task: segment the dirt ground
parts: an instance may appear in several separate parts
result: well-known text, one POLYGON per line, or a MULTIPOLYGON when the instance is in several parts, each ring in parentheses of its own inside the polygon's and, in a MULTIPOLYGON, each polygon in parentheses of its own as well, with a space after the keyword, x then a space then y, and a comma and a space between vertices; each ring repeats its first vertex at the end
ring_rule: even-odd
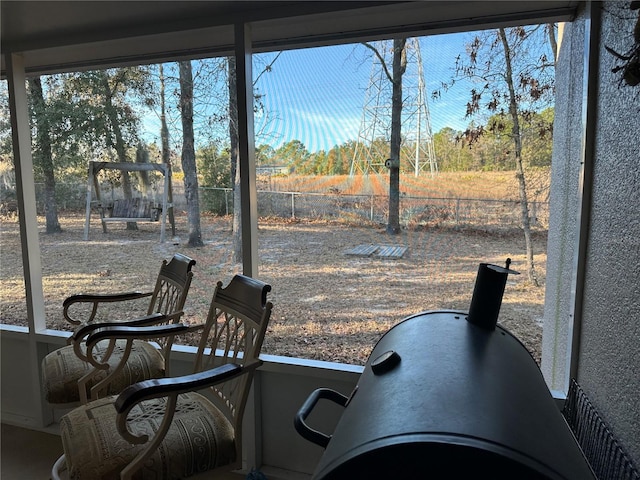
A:
MULTIPOLYGON (((398 236, 389 236, 382 227, 373 228, 315 222, 291 222, 271 220, 260 222, 258 241, 260 259, 259 278, 273 285, 270 297, 275 306, 262 353, 357 364, 364 364, 375 343, 389 328, 407 316, 427 310, 448 309, 468 310, 479 262, 502 264, 510 256, 514 270, 525 271, 524 242, 521 232, 495 233, 441 229, 403 230, 398 236), (361 245, 408 247, 402 258, 392 259, 346 255, 347 251, 361 245)), ((241 265, 231 262, 231 218, 202 217, 202 231, 205 247, 186 248, 186 219, 178 215, 177 236, 159 244, 159 224, 139 224, 138 231, 126 231, 123 225, 111 225, 109 233, 103 234, 96 220, 92 222, 89 241, 83 241, 84 217, 78 214, 65 214, 60 217, 64 233, 46 235, 43 223, 39 230, 47 328, 70 329, 62 317, 62 300, 71 293, 112 292, 151 289, 162 259, 179 252, 196 259, 195 274, 187 303, 185 320, 195 322, 204 320, 215 281, 221 280, 226 283, 233 274, 241 271, 241 265)), ((538 234, 535 240, 535 262, 542 286, 535 287, 528 282, 525 274, 509 277, 498 322, 519 338, 539 362, 541 343, 546 253, 546 235, 538 234)), ((7 324, 26 325, 26 309, 17 219, 0 218, 1 266, 1 322, 7 324)), ((116 313, 126 318, 131 311, 116 313)))

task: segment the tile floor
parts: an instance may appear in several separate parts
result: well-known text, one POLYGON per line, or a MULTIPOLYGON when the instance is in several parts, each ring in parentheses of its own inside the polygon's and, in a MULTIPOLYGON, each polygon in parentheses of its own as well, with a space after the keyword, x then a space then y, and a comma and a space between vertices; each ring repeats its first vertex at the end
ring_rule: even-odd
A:
POLYGON ((1 447, 0 460, 0 479, 5 480, 45 480, 50 479, 50 471, 55 461, 63 452, 61 440, 58 435, 20 428, 2 423, 1 427, 0 442, 1 447))

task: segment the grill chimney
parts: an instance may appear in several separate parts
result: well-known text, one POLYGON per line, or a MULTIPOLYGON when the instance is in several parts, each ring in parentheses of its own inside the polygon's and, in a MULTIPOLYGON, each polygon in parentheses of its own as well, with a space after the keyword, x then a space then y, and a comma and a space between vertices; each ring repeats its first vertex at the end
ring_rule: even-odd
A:
POLYGON ((508 274, 518 274, 520 273, 509 269, 511 261, 511 258, 506 258, 506 267, 484 263, 480 263, 478 270, 469 312, 467 319, 470 323, 491 331, 495 329, 501 305, 508 274))

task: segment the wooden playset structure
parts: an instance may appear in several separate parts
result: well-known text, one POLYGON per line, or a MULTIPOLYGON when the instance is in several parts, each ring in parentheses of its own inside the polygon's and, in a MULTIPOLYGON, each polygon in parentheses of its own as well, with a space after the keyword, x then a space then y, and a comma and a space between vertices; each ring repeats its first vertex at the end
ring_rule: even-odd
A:
POLYGON ((92 210, 96 211, 100 217, 103 233, 107 233, 107 224, 111 222, 160 222, 160 242, 165 242, 167 215, 172 229, 172 236, 175 236, 175 223, 173 205, 171 179, 171 168, 168 164, 120 162, 107 162, 89 161, 88 180, 86 203, 86 213, 84 233, 84 240, 89 240, 90 218, 92 210), (144 172, 157 171, 163 174, 163 186, 161 202, 157 204, 155 200, 143 197, 114 199, 107 202, 103 197, 98 176, 101 170, 119 170, 123 172, 144 172))

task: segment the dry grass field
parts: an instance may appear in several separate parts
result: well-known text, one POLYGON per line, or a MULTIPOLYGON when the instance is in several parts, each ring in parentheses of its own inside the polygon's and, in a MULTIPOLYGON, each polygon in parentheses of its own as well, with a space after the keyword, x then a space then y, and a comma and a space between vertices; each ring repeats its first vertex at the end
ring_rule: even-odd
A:
MULTIPOLYGON (((429 197, 515 200, 519 198, 517 182, 514 171, 499 171, 471 172, 441 172, 432 178, 428 173, 417 177, 412 174, 401 174, 400 185, 401 195, 429 197)), ((323 176, 274 176, 263 180, 262 187, 269 190, 324 193, 333 191, 345 194, 361 194, 386 195, 388 191, 388 175, 371 174, 367 176, 358 175, 354 176, 345 175, 323 176)), ((527 171, 530 200, 546 201, 549 188, 549 170, 545 168, 527 171)))
MULTIPOLYGON (((503 264, 508 256, 515 270, 525 271, 524 240, 519 230, 489 231, 485 229, 425 227, 403 230, 398 236, 389 236, 382 225, 359 226, 343 222, 271 219, 260 219, 258 241, 260 261, 258 277, 274 286, 270 297, 275 305, 264 348, 264 353, 348 363, 363 364, 376 342, 389 328, 409 315, 433 309, 468 309, 479 262, 503 264), (347 255, 347 251, 362 245, 407 247, 405 254, 399 259, 347 255)), ((44 234, 44 219, 40 218, 40 241, 47 328, 69 330, 62 317, 62 299, 73 293, 132 291, 151 289, 162 260, 179 251, 196 259, 195 275, 187 303, 185 321, 198 322, 205 318, 213 287, 218 279, 227 282, 242 267, 232 261, 231 217, 202 216, 203 248, 186 248, 187 225, 185 212, 177 213, 177 236, 159 244, 159 225, 140 223, 138 231, 126 231, 123 224, 111 224, 108 234, 102 233, 97 219, 93 219, 89 241, 83 241, 84 216, 80 213, 63 212, 60 217, 63 233, 51 235, 44 234)), ((543 310, 546 251, 546 231, 535 234, 535 261, 542 286, 532 286, 523 275, 509 277, 503 301, 499 322, 518 337, 539 361, 543 310)), ((18 224, 15 216, 0 217, 0 321, 5 324, 26 325, 26 309, 18 224)), ((444 195, 451 185, 474 196, 488 190, 494 198, 510 197, 508 184, 513 184, 513 176, 509 172, 489 175, 470 173, 466 179, 457 173, 457 182, 441 173, 438 182, 403 179, 404 188, 410 188, 412 180, 423 193, 430 185, 443 189, 435 194, 444 195)), ((324 190, 333 188, 344 189, 351 180, 343 178, 287 179, 271 179, 280 183, 278 189, 324 190)), ((128 318, 132 313, 130 308, 125 311, 109 311, 109 318, 128 318)), ((366 188, 375 188, 375 182, 360 183, 358 194, 366 188)))
MULTIPOLYGON (((313 222, 270 222, 261 224, 259 230, 260 278, 274 286, 271 298, 275 305, 264 351, 271 354, 362 364, 381 335, 393 325, 411 314, 434 309, 468 309, 479 262, 503 263, 508 256, 513 259, 513 268, 523 270, 522 238, 517 234, 489 235, 482 233, 440 230, 414 232, 406 231, 391 239, 383 230, 313 222), (402 245, 408 248, 402 259, 346 256, 347 249, 363 245, 402 245)), ((144 290, 152 285, 161 261, 179 251, 196 259, 195 275, 187 305, 186 321, 195 322, 204 319, 214 283, 219 279, 226 281, 242 267, 230 261, 231 231, 229 218, 212 217, 202 219, 206 246, 194 249, 185 248, 180 239, 159 244, 157 226, 143 225, 134 233, 114 226, 106 236, 94 228, 89 241, 82 240, 83 218, 77 214, 61 217, 64 233, 52 235, 41 234, 43 281, 48 328, 67 329, 61 314, 63 298, 72 293, 144 290)), ((544 288, 531 286, 522 275, 509 278, 499 322, 520 338, 539 361, 544 288)), ((0 222, 2 250, 1 279, 1 323, 25 325, 26 312, 17 223, 4 220, 0 222)), ((545 241, 541 236, 537 242, 536 262, 542 274, 545 264, 545 241)), ((131 311, 111 312, 114 317, 127 318, 131 311)), ((184 235, 185 225, 178 224, 178 231, 184 235)))

